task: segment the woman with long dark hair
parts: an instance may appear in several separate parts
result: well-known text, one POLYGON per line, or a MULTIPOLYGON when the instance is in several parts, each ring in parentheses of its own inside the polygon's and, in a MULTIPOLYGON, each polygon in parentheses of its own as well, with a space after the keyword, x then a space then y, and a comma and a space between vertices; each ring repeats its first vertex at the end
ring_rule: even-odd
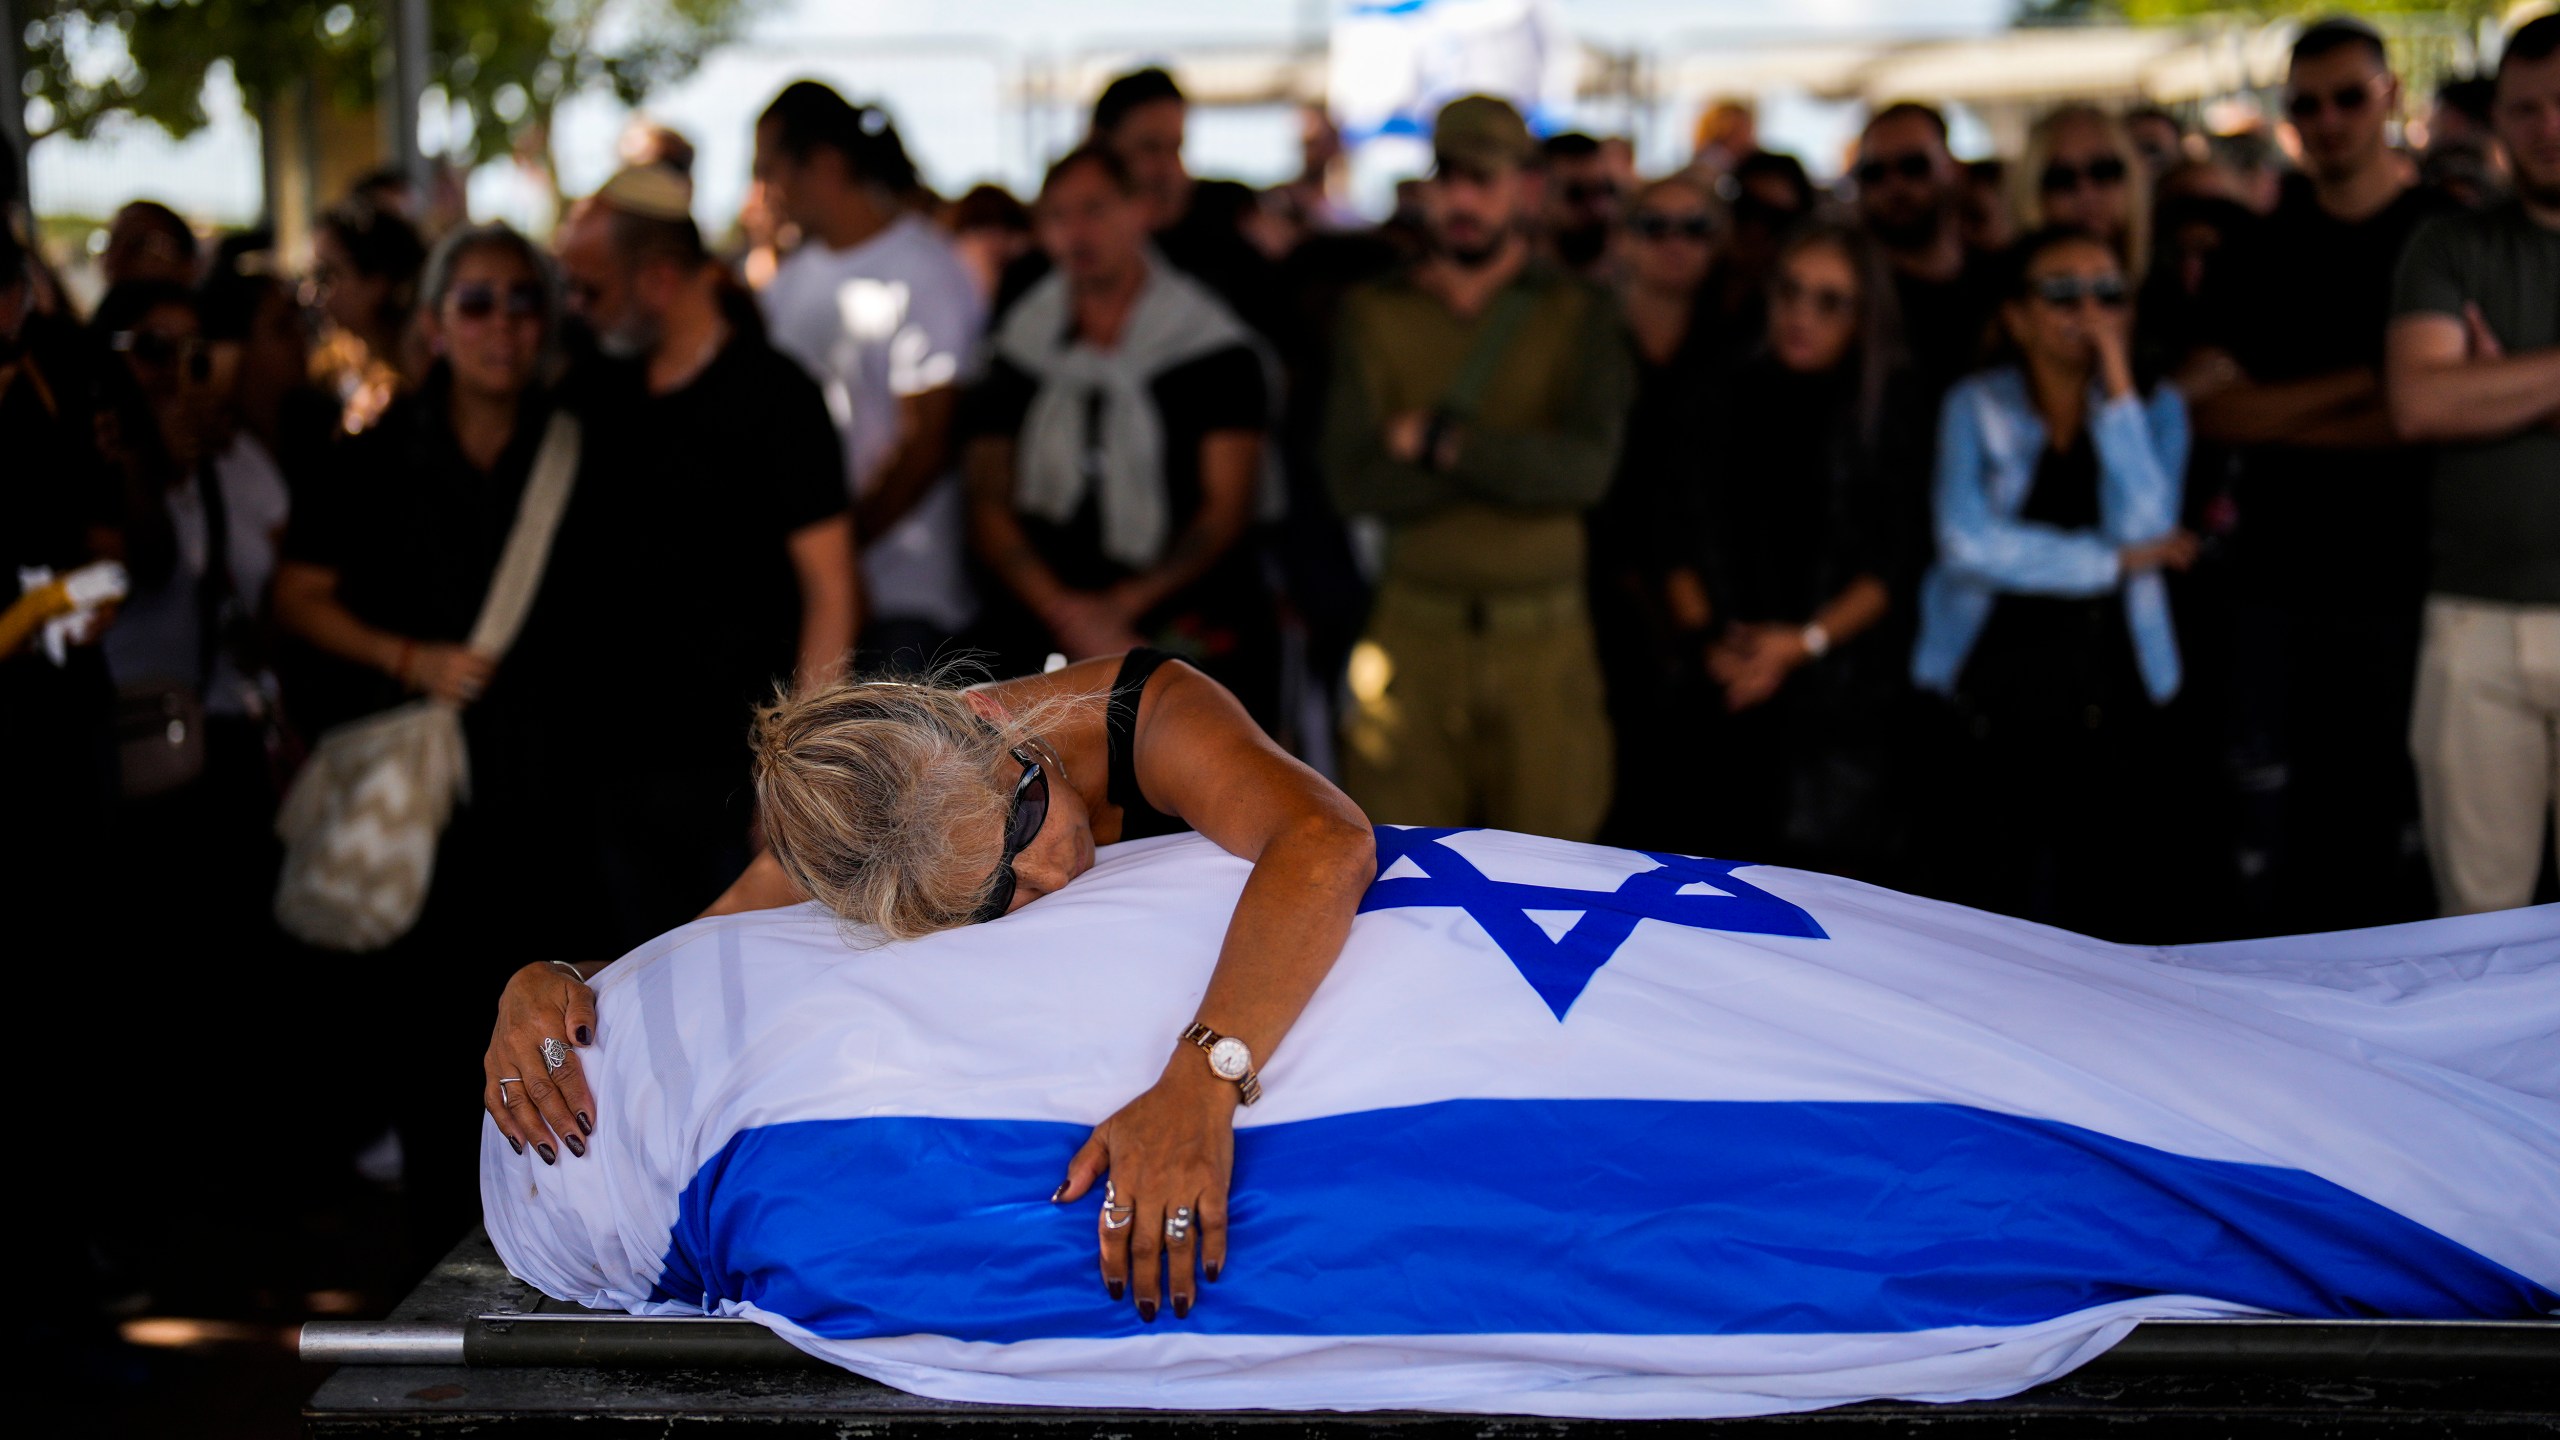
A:
POLYGON ((1895 609, 1913 545, 1921 458, 1902 387, 1903 362, 1893 288, 1872 240, 1850 226, 1817 221, 1788 234, 1773 260, 1766 341, 1707 391, 1701 425, 1708 460, 1684 527, 1694 574, 1708 600, 1711 630, 1704 658, 1713 700, 1726 714, 1716 796, 1704 809, 1707 841, 1729 855, 1871 874, 1887 850, 1892 830, 1885 791, 1885 707, 1897 690, 1898 648, 1887 618, 1895 609))

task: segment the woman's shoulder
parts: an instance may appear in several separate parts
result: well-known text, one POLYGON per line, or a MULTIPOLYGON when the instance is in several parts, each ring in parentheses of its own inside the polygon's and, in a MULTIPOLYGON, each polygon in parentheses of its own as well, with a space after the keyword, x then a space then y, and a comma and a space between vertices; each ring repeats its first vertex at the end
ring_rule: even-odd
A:
POLYGON ((1966 375, 1949 388, 1948 397, 1951 405, 1960 396, 1970 403, 1990 402, 2013 407, 2024 407, 2029 403, 2023 373, 2014 365, 2004 364, 1977 370, 1966 375))

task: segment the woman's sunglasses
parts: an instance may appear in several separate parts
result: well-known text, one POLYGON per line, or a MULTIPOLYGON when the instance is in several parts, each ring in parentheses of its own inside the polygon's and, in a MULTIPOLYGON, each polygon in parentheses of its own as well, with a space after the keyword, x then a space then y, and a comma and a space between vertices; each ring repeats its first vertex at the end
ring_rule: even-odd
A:
POLYGON ((1633 233, 1650 240, 1660 240, 1678 237, 1694 241, 1705 241, 1713 235, 1713 224, 1708 216, 1701 214, 1678 216, 1654 213, 1636 215, 1628 224, 1633 233))
POLYGON ((2118 185, 2124 182, 2129 171, 2121 157, 2101 156, 2091 160, 2083 167, 2060 162, 2048 164, 2041 174, 2040 185, 2044 193, 2059 193, 2079 189, 2084 183, 2101 188, 2118 185))
POLYGON ((2110 309, 2123 306, 2127 300, 2127 289, 2121 277, 2106 275, 2088 278, 2072 275, 2050 276, 2033 284, 2032 292, 2037 299, 2057 309, 2072 309, 2085 299, 2092 299, 2102 306, 2110 309))
POLYGON ((502 306, 509 318, 535 318, 543 314, 545 297, 541 286, 531 282, 520 282, 501 288, 487 282, 473 282, 458 286, 453 290, 451 300, 457 314, 466 319, 485 320, 496 314, 502 306))
POLYGON ((1008 753, 1025 768, 1012 794, 1003 847, 993 888, 982 907, 972 916, 971 923, 985 923, 1008 913, 1018 884, 1013 864, 1021 852, 1036 839, 1044 825, 1050 799, 1049 782, 1039 756, 1027 747, 1014 747, 1008 753))
POLYGON ((184 370, 190 379, 202 381, 210 375, 210 358, 204 342, 196 335, 174 336, 146 329, 118 331, 109 337, 109 350, 128 357, 134 364, 158 370, 184 370))

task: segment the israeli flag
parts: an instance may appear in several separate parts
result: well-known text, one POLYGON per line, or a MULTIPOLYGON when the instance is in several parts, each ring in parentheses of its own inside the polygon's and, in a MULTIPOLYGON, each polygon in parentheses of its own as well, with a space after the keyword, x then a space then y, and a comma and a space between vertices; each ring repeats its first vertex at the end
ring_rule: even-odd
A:
POLYGON ((742 1315, 849 1369, 933 1398, 1096 1407, 1414 1408, 1603 1417, 1712 1417, 1801 1409, 1879 1396, 1952 1399, 2008 1394, 2070 1370, 2152 1316, 2533 1317, 2560 1307, 2560 906, 2327 936, 2169 949, 2126 947, 1819 875, 1469 830, 1381 829, 1380 870, 1337 967, 1264 1073, 1264 1099, 1238 1114, 1229 1266, 1187 1317, 1144 1323, 1097 1278, 1095 1196, 1065 1207, 1048 1199, 1089 1128, 1153 1082, 1200 998, 1248 867, 1195 836, 1113 846, 1086 877, 998 922, 877 949, 853 948, 814 906, 696 922, 632 953, 601 975, 598 1045, 583 1054, 601 1103, 589 1158, 546 1167, 485 1132, 487 1225, 512 1271, 554 1297, 637 1312, 742 1315))

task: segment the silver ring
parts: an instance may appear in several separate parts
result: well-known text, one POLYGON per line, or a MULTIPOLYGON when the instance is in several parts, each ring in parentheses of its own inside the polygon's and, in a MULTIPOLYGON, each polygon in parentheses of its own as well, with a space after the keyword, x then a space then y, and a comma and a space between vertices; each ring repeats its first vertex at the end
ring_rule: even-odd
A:
POLYGON ((1117 1231, 1125 1229, 1134 1224, 1134 1207, 1127 1207, 1120 1210, 1105 1209, 1102 1216, 1102 1228, 1107 1231, 1117 1231))
POLYGON ((1187 1239, 1190 1222, 1186 1211, 1179 1211, 1166 1217, 1164 1224, 1164 1236, 1168 1242, 1179 1243, 1187 1239))
POLYGON ((562 1041, 555 1038, 544 1038, 540 1044, 540 1052, 548 1070, 555 1072, 564 1067, 570 1057, 570 1048, 562 1041))
POLYGON ((501 1077, 496 1081, 501 1091, 502 1105, 511 1108, 516 1102, 506 1087, 510 1085, 523 1083, 520 1077, 501 1077))

